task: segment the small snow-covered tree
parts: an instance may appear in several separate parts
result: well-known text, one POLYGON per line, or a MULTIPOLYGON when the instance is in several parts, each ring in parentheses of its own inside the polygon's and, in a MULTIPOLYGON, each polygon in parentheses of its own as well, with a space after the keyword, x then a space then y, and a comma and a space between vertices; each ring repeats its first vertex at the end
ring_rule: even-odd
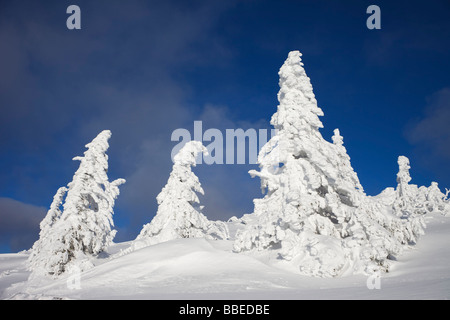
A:
POLYGON ((410 184, 411 178, 409 171, 410 167, 410 163, 408 158, 404 156, 400 156, 398 159, 399 169, 397 176, 397 185, 395 199, 391 202, 394 210, 398 216, 408 217, 412 215, 421 215, 433 212, 445 215, 450 214, 450 201, 448 198, 449 191, 447 190, 446 194, 442 193, 437 182, 432 182, 430 187, 420 186, 410 184))
POLYGON ((396 197, 393 206, 395 212, 397 216, 402 217, 408 217, 418 212, 417 201, 419 195, 419 191, 416 185, 409 184, 411 177, 409 172, 410 168, 410 163, 408 158, 404 156, 399 156, 398 159, 399 171, 397 175, 397 180, 396 197))
POLYGON ((355 188, 360 191, 364 193, 364 190, 355 171, 353 169, 350 160, 351 160, 344 145, 343 138, 340 133, 340 129, 335 129, 332 138, 333 144, 336 146, 338 159, 337 160, 338 170, 341 181, 346 181, 347 178, 351 183, 350 189, 355 188))
POLYGON ((357 176, 352 167, 339 131, 335 131, 332 144, 325 140, 319 130, 323 126, 319 118, 323 113, 317 104, 309 78, 304 70, 300 52, 292 51, 280 70, 280 90, 278 94, 279 105, 276 113, 272 116, 271 123, 277 130, 277 134, 266 144, 262 147, 258 157, 260 171, 250 170, 250 176, 258 176, 261 180, 261 189, 266 193, 263 199, 254 199, 254 212, 242 219, 245 225, 236 235, 234 246, 236 252, 269 250, 277 253, 279 257, 292 262, 303 274, 317 276, 331 277, 340 275, 346 270, 357 272, 371 272, 389 267, 388 259, 399 254, 402 250, 402 245, 408 241, 407 225, 397 217, 390 213, 387 207, 366 196, 357 176))
POLYGON ((425 205, 427 212, 432 212, 439 213, 443 215, 450 215, 450 200, 448 197, 450 193, 450 190, 446 189, 446 193, 441 192, 437 182, 432 182, 430 186, 423 191, 425 194, 425 205))
POLYGON ((61 206, 64 200, 65 195, 67 192, 67 187, 60 187, 55 195, 48 211, 45 217, 40 224, 40 228, 39 239, 34 243, 32 249, 31 247, 30 255, 28 260, 31 268, 39 267, 41 265, 45 264, 46 257, 42 253, 47 249, 46 246, 48 246, 48 238, 53 226, 60 218, 62 213, 61 206))
POLYGON ((196 158, 199 153, 207 154, 207 149, 199 141, 190 141, 175 155, 173 167, 167 183, 160 193, 157 197, 158 207, 157 213, 150 223, 145 225, 136 239, 145 243, 140 245, 136 244, 136 248, 140 246, 154 244, 180 238, 185 238, 204 237, 210 239, 226 239, 228 235, 225 223, 209 221, 202 213, 198 194, 205 194, 197 176, 192 172, 191 167, 196 166, 196 158))
POLYGON ((113 209, 115 200, 119 194, 119 186, 126 181, 120 178, 110 183, 107 176, 108 166, 108 157, 105 153, 109 147, 108 141, 112 135, 108 129, 100 133, 92 142, 86 145, 87 150, 82 157, 75 157, 74 160, 80 161, 80 165, 71 182, 65 187, 59 189, 48 213, 41 225, 40 239, 35 243, 28 261, 29 267, 34 273, 46 274, 57 276, 69 270, 75 266, 82 270, 92 266, 90 259, 103 251, 111 244, 116 232, 113 228, 113 209))
POLYGON ((60 218, 62 213, 61 206, 63 204, 64 198, 67 192, 67 187, 60 187, 54 197, 53 201, 47 214, 45 218, 41 221, 40 226, 41 231, 40 232, 40 238, 46 237, 45 235, 51 228, 60 218))

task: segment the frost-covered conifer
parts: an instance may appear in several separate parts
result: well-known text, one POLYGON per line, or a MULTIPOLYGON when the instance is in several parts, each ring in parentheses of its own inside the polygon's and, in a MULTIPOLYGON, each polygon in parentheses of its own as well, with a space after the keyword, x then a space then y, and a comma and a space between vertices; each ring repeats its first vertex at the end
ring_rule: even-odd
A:
POLYGON ((445 215, 450 215, 450 198, 448 198, 450 191, 449 189, 446 189, 446 194, 442 193, 439 187, 437 182, 432 182, 430 187, 423 191, 426 193, 425 199, 426 198, 425 206, 428 212, 434 212, 439 213, 445 215))
POLYGON ((40 236, 42 239, 45 235, 51 228, 59 219, 62 213, 61 206, 63 204, 64 198, 66 194, 68 189, 66 187, 62 187, 58 189, 58 190, 53 199, 53 201, 47 214, 45 218, 41 221, 40 226, 41 231, 40 232, 40 236))
POLYGON ((86 145, 87 150, 82 157, 75 157, 74 160, 80 161, 80 165, 73 178, 66 188, 60 188, 57 193, 46 217, 41 224, 40 238, 34 245, 28 261, 29 268, 35 273, 57 276, 75 267, 82 270, 91 267, 90 259, 103 251, 111 244, 116 232, 112 230, 113 222, 113 209, 115 200, 119 194, 119 186, 126 181, 120 178, 110 183, 107 176, 108 164, 108 157, 105 153, 109 147, 108 141, 112 134, 108 129, 98 135, 92 142, 86 145))
POLYGON ((409 171, 410 167, 410 163, 408 158, 404 156, 399 156, 398 159, 399 171, 397 175, 397 180, 396 197, 393 206, 395 212, 397 216, 402 217, 408 217, 416 213, 417 202, 419 195, 419 190, 416 185, 409 184, 411 177, 409 171))
POLYGON ((335 129, 332 138, 333 143, 336 147, 338 156, 337 161, 338 169, 341 181, 345 181, 348 179, 351 183, 351 188, 356 187, 357 190, 363 192, 364 190, 355 171, 353 169, 351 165, 350 158, 344 145, 343 138, 340 134, 339 129, 335 129))
POLYGON ((304 274, 318 276, 339 276, 347 270, 355 272, 371 272, 388 267, 387 259, 400 253, 402 249, 402 244, 408 241, 405 223, 389 212, 387 207, 366 196, 356 174, 352 168, 339 131, 335 131, 332 144, 324 139, 319 131, 323 126, 319 118, 323 113, 317 104, 310 81, 304 70, 300 52, 293 50, 280 70, 280 90, 278 94, 279 106, 271 121, 278 133, 261 149, 258 159, 260 171, 251 170, 250 175, 260 177, 262 190, 266 192, 264 198, 254 200, 254 212, 242 219, 246 226, 237 233, 234 248, 237 252, 252 250, 271 250, 278 253, 279 257, 289 260, 304 274))
POLYGON ((46 257, 42 253, 47 249, 45 248, 48 244, 48 238, 53 225, 60 219, 62 213, 61 206, 64 200, 64 197, 67 191, 67 187, 60 187, 54 197, 51 205, 45 217, 40 224, 40 228, 39 239, 33 244, 28 261, 30 262, 30 267, 34 268, 44 264, 46 257))
POLYGON ((196 158, 199 153, 207 153, 207 149, 199 141, 190 141, 182 148, 174 158, 174 164, 166 186, 165 186, 157 197, 158 207, 156 215, 151 222, 145 225, 136 239, 135 249, 141 246, 154 244, 180 238, 186 238, 203 237, 211 239, 225 239, 228 237, 226 227, 224 223, 209 221, 202 213, 198 194, 205 194, 197 176, 192 172, 191 167, 196 165, 196 158))
POLYGON ((391 198, 391 204, 396 214, 401 217, 408 217, 414 215, 421 215, 434 212, 445 215, 450 214, 450 201, 448 198, 449 190, 447 190, 446 194, 442 193, 437 182, 432 182, 430 187, 420 186, 410 184, 411 178, 409 171, 410 167, 410 163, 408 158, 404 156, 400 156, 398 159, 399 169, 397 176, 397 186, 395 190, 395 197, 391 198))

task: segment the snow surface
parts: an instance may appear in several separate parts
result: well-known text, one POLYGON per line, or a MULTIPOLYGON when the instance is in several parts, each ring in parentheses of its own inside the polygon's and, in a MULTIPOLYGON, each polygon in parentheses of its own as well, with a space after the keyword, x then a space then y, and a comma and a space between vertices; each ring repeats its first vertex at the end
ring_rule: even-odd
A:
MULTIPOLYGON (((368 289, 367 284, 369 277, 362 275, 353 275, 336 278, 318 278, 299 275, 286 261, 278 260, 268 255, 253 256, 243 253, 233 253, 231 240, 209 240, 202 238, 178 239, 146 247, 123 255, 132 242, 116 243, 110 247, 108 256, 102 256, 94 261, 95 267, 81 273, 79 287, 73 287, 73 275, 64 275, 56 280, 46 277, 38 279, 28 280, 30 273, 26 268, 27 252, 12 254, 0 254, 0 299, 194 299, 271 299, 446 299, 450 297, 450 218, 437 214, 427 214, 427 231, 416 246, 410 248, 394 262, 390 272, 380 276, 380 289, 368 289)), ((230 222, 230 231, 238 226, 237 221, 230 222)))

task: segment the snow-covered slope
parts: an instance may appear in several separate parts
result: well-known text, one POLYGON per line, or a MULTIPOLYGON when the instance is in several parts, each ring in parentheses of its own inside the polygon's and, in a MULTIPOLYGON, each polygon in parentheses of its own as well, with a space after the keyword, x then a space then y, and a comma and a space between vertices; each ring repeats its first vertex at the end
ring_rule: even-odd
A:
POLYGON ((384 274, 378 279, 360 275, 354 275, 338 278, 314 278, 299 275, 285 262, 266 255, 256 257, 241 253, 233 253, 231 241, 211 240, 196 238, 175 240, 146 247, 126 254, 129 243, 116 243, 110 248, 108 257, 101 257, 95 261, 96 267, 79 274, 66 275, 57 280, 41 278, 28 281, 29 272, 24 268, 28 253, 0 254, 0 299, 7 299, 446 299, 450 297, 450 218, 435 214, 431 214, 426 217, 427 221, 426 233, 416 246, 412 247, 395 262, 390 273, 384 274))

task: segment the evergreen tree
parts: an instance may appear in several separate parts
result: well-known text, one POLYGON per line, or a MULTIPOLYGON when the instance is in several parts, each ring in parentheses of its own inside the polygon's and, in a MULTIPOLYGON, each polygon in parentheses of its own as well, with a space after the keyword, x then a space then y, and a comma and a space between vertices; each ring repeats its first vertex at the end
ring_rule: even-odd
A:
POLYGON ((439 213, 443 215, 450 215, 450 198, 448 198, 450 191, 449 189, 446 189, 446 194, 442 193, 439 187, 437 182, 432 182, 430 186, 425 190, 426 196, 426 208, 428 212, 434 212, 439 213))
POLYGON ((429 188, 423 186, 419 187, 413 184, 410 184, 411 178, 409 171, 411 169, 408 157, 403 156, 398 157, 399 170, 397 177, 397 186, 394 200, 392 202, 393 209, 398 216, 405 217, 416 216, 434 212, 445 215, 450 214, 450 199, 448 199, 449 190, 446 191, 446 194, 442 193, 437 182, 432 182, 429 188))
POLYGON ((338 164, 339 180, 344 182, 348 178, 350 182, 350 190, 354 187, 359 191, 364 192, 364 190, 355 171, 353 169, 351 165, 350 158, 344 145, 343 138, 340 134, 339 129, 335 129, 332 138, 333 143, 336 147, 336 151, 338 156, 337 163, 338 164))
POLYGON ((199 141, 190 141, 175 155, 173 168, 166 185, 157 197, 158 207, 156 215, 151 222, 145 225, 137 238, 134 248, 135 250, 140 246, 154 244, 179 238, 185 238, 204 237, 210 239, 225 239, 228 237, 226 227, 224 223, 209 221, 202 213, 198 194, 205 194, 197 176, 192 172, 191 167, 196 166, 196 158, 199 153, 203 153, 207 154, 207 150, 199 141))
POLYGON ((40 232, 40 238, 45 237, 45 234, 48 233, 52 226, 58 221, 61 216, 62 212, 61 207, 63 203, 66 194, 68 190, 65 186, 58 189, 58 190, 53 199, 53 201, 47 214, 45 218, 41 221, 40 226, 41 231, 40 232))
POLYGON ((111 244, 116 232, 112 230, 113 222, 113 209, 115 200, 119 194, 119 186, 126 181, 120 178, 110 183, 107 176, 108 164, 108 157, 105 153, 109 147, 108 141, 111 136, 111 131, 105 130, 98 135, 92 142, 86 145, 87 150, 82 157, 76 157, 72 160, 80 161, 80 165, 71 182, 65 187, 59 189, 48 213, 41 225, 40 239, 34 244, 28 263, 30 269, 36 273, 42 273, 57 276, 69 270, 74 266, 82 270, 92 266, 90 259, 102 252, 111 244), (65 200, 62 199, 67 191, 65 200))
POLYGON ((267 192, 263 199, 254 199, 255 208, 253 213, 244 217, 245 227, 237 233, 234 248, 238 252, 253 250, 272 250, 278 253, 279 257, 289 260, 300 269, 300 273, 317 276, 338 276, 348 269, 358 272, 371 272, 389 267, 388 259, 402 252, 402 244, 408 242, 408 234, 405 224, 374 200, 366 196, 356 174, 352 168, 339 131, 335 131, 332 144, 324 140, 319 130, 323 126, 319 118, 323 113, 317 104, 310 81, 304 70, 300 52, 293 50, 280 70, 280 90, 278 94, 279 106, 271 121, 278 133, 261 149, 258 159, 260 171, 251 170, 250 175, 260 177, 262 190, 267 192))
POLYGON ((54 197, 51 205, 45 217, 40 224, 40 228, 39 239, 33 244, 28 261, 31 269, 34 269, 45 264, 47 259, 47 258, 43 253, 47 250, 49 235, 51 232, 53 225, 60 219, 62 212, 61 207, 63 203, 67 191, 67 187, 60 187, 54 197))

